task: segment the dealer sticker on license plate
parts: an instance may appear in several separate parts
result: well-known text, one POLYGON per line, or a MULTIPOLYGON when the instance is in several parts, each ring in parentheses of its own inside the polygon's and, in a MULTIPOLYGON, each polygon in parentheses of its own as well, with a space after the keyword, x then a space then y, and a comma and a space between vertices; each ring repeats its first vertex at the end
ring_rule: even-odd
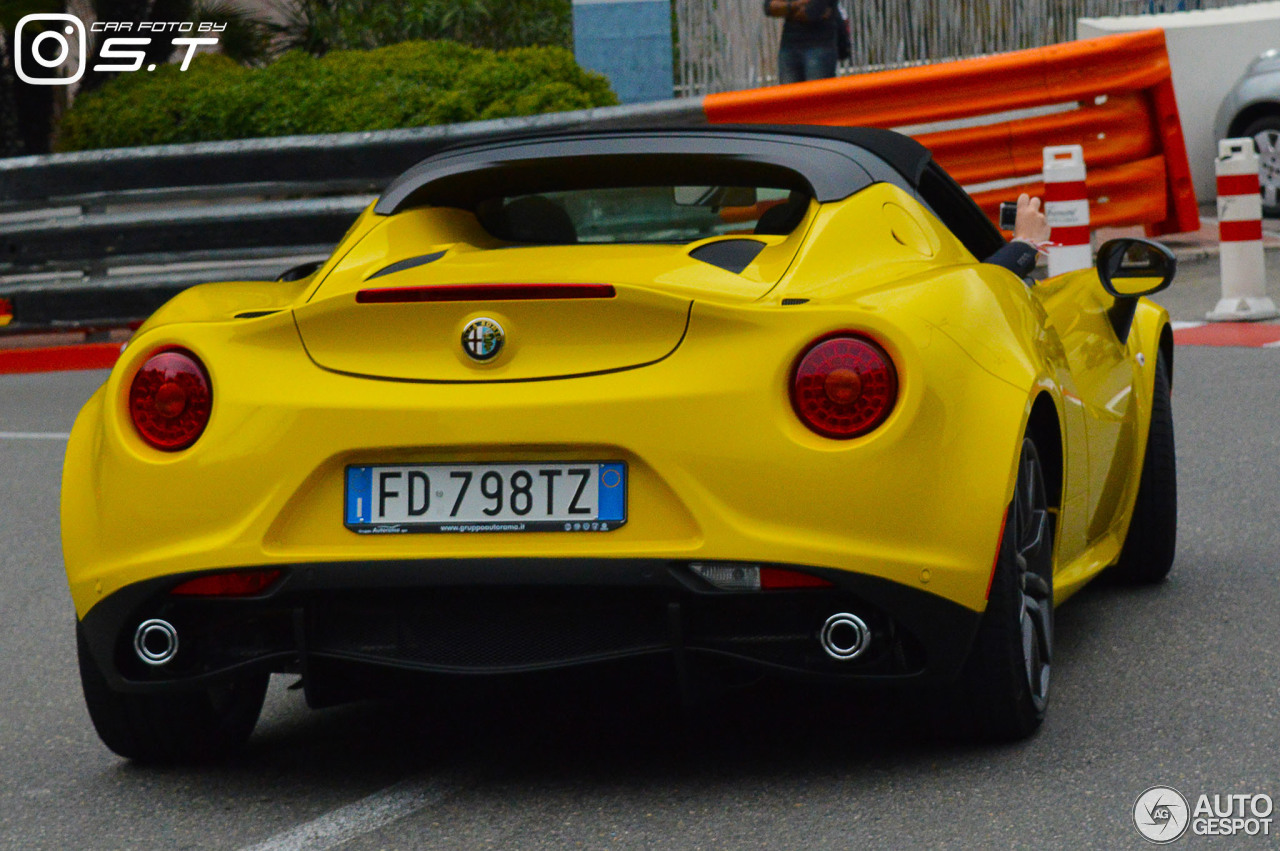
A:
POLYGON ((345 526, 360 533, 459 532, 516 532, 539 531, 587 532, 610 531, 626 523, 627 466, 620 462, 537 462, 531 463, 413 464, 346 467, 345 526))

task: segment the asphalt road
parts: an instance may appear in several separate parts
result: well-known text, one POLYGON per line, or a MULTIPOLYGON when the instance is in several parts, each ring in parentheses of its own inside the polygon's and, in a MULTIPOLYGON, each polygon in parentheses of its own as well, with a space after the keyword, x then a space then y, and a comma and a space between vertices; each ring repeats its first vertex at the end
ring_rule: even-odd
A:
MULTIPOLYGON (((958 746, 922 738, 873 701, 868 707, 801 692, 752 692, 712 706, 691 723, 652 683, 487 694, 469 701, 369 703, 313 712, 277 677, 257 731, 245 753, 224 765, 198 769, 140 769, 118 759, 99 744, 82 704, 74 661, 73 614, 61 567, 57 511, 63 440, 78 408, 105 373, 0 376, 0 754, 0 847, 17 849, 588 848, 1146 848, 1130 820, 1135 798, 1150 785, 1170 784, 1186 795, 1263 792, 1280 799, 1280 501, 1276 463, 1280 458, 1280 350, 1183 348, 1177 350, 1174 387, 1181 502, 1179 552, 1170 581, 1155 588, 1090 587, 1059 610, 1051 717, 1033 740, 1005 747, 958 746)), ((1260 847, 1280 839, 1185 837, 1175 847, 1260 847)), ((1187 295, 1174 318, 1195 319, 1208 306, 1187 295)), ((162 494, 154 522, 164 523, 162 494)))

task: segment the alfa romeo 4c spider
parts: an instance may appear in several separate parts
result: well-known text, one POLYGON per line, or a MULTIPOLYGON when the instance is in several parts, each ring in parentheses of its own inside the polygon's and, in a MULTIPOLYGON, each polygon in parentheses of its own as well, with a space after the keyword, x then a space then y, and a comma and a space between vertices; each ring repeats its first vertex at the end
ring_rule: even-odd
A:
POLYGON ((724 670, 918 690, 947 707, 957 728, 987 740, 1026 737, 1040 725, 1048 701, 1055 607, 1106 568, 1125 581, 1158 582, 1172 565, 1177 501, 1170 396, 1174 352, 1168 314, 1145 297, 1171 282, 1174 257, 1158 244, 1130 238, 1102 245, 1096 267, 1032 282, 987 259, 1005 244, 1000 232, 918 143, 889 131, 837 128, 736 127, 540 135, 459 147, 430 156, 391 183, 319 268, 275 281, 207 284, 182 292, 140 327, 107 380, 80 412, 68 445, 62 493, 62 533, 86 702, 101 739, 119 755, 149 763, 219 757, 250 737, 272 672, 296 675, 312 707, 360 697, 378 679, 411 676, 445 689, 457 679, 656 661, 693 677, 724 670))

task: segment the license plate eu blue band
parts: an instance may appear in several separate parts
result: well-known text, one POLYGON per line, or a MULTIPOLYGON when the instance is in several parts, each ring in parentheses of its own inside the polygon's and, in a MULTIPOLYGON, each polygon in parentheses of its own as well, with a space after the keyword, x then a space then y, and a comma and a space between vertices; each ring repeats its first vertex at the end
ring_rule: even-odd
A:
POLYGON ((552 531, 569 532, 595 532, 615 530, 626 522, 627 492, 627 465, 621 462, 531 462, 527 463, 449 463, 352 466, 346 467, 344 526, 358 533, 400 533, 423 532, 451 533, 552 531))

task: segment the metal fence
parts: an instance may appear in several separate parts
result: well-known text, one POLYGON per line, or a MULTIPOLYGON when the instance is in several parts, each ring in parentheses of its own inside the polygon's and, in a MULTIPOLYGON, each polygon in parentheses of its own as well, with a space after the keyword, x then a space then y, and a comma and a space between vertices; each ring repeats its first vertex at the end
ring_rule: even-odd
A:
MULTIPOLYGON (((1240 5, 1250 0, 962 0, 840 0, 851 26, 853 58, 841 66, 841 73, 898 67, 1048 45, 1074 39, 1077 18, 1193 10, 1240 5)), ((676 89, 679 96, 695 96, 776 83, 776 54, 782 21, 764 17, 762 0, 674 0, 677 36, 676 89)))

